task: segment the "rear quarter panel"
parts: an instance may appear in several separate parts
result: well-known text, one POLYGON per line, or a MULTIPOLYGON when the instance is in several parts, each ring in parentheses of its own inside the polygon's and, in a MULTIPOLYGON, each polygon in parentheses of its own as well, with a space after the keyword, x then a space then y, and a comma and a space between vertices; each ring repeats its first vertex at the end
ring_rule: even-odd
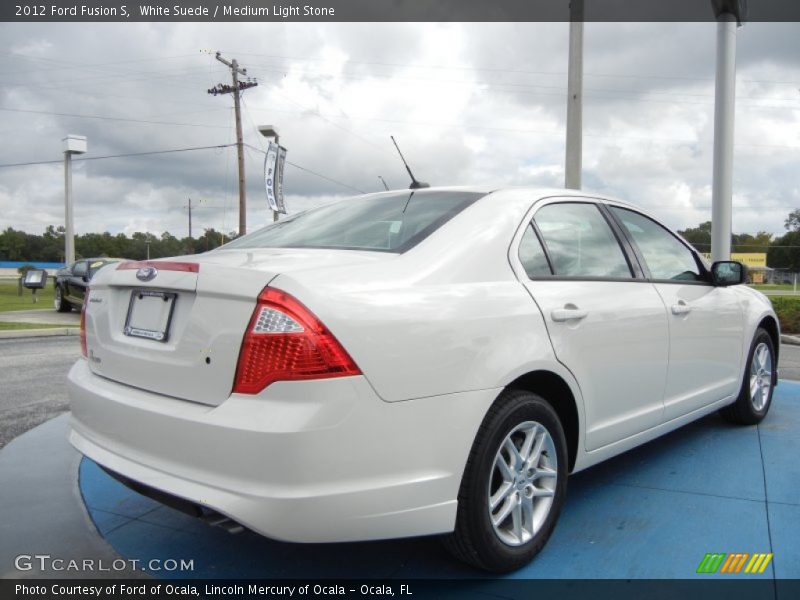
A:
POLYGON ((415 248, 383 263, 279 275, 270 285, 286 290, 307 305, 331 330, 347 350, 383 400, 393 402, 465 391, 503 387, 524 373, 542 368, 558 369, 541 314, 508 262, 508 248, 527 210, 540 196, 513 190, 492 195, 472 205, 415 248))

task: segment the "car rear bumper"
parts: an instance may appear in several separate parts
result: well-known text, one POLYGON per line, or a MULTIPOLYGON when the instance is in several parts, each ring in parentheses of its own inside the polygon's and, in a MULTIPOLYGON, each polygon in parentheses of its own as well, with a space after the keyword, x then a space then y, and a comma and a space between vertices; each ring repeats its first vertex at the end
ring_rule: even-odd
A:
POLYGON ((267 537, 294 542, 330 542, 393 538, 449 532, 454 527, 459 485, 467 457, 481 420, 500 390, 481 390, 394 403, 383 403, 363 376, 313 381, 272 383, 260 396, 233 395, 219 406, 208 406, 154 394, 107 380, 92 373, 83 359, 69 371, 69 388, 72 410, 70 441, 80 452, 110 470, 155 489, 221 513, 267 537))

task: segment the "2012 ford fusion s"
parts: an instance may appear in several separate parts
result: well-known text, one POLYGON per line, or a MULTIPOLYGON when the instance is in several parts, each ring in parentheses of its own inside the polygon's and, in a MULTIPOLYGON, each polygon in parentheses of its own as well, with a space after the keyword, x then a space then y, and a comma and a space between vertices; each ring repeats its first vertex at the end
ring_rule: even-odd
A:
POLYGON ((566 494, 567 476, 717 410, 736 423, 755 424, 766 416, 777 380, 779 325, 768 299, 744 285, 744 267, 731 261, 708 265, 687 243, 642 211, 624 202, 563 190, 435 188, 368 195, 338 202, 285 219, 203 255, 145 262, 126 262, 101 271, 93 281, 83 316, 83 355, 69 373, 73 446, 130 485, 169 503, 236 522, 271 538, 296 542, 335 542, 441 534, 457 558, 496 573, 521 567, 540 551, 553 530, 566 494))

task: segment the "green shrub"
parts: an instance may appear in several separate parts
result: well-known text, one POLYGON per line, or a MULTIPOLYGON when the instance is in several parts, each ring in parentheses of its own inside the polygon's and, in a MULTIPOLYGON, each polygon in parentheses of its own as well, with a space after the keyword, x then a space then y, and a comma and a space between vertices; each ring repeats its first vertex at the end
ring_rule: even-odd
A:
POLYGON ((20 276, 24 278, 27 272, 32 269, 36 269, 38 268, 33 265, 29 264, 25 264, 17 268, 17 270, 20 276))
POLYGON ((782 333, 800 333, 800 296, 780 296, 774 295, 769 297, 778 317, 782 333))

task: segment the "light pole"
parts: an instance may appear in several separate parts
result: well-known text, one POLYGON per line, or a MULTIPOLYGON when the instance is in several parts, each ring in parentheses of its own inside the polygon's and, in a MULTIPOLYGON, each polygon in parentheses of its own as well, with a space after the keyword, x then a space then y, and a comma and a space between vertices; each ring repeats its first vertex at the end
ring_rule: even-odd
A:
MULTIPOLYGON (((274 141, 275 145, 279 144, 279 134, 275 126, 271 125, 261 125, 263 126, 258 126, 258 130, 262 135, 268 139, 274 141)), ((279 212, 273 209, 273 221, 276 222, 279 220, 279 212)))
POLYGON ((712 261, 729 260, 731 249, 732 215, 733 148, 734 140, 735 72, 736 39, 737 29, 746 16, 746 0, 712 0, 712 5, 717 21, 716 69, 715 94, 713 169, 712 198, 712 240, 711 255, 712 261))
POLYGON ((87 152, 87 138, 84 136, 73 135, 69 134, 63 139, 64 145, 65 209, 65 264, 70 265, 75 261, 74 234, 73 203, 72 194, 72 181, 71 158, 73 154, 82 154, 87 152))
POLYGON ((568 72, 568 93, 566 139, 565 174, 565 188, 580 190, 581 186, 582 156, 582 92, 583 70, 583 0, 570 0, 570 16, 568 72))

